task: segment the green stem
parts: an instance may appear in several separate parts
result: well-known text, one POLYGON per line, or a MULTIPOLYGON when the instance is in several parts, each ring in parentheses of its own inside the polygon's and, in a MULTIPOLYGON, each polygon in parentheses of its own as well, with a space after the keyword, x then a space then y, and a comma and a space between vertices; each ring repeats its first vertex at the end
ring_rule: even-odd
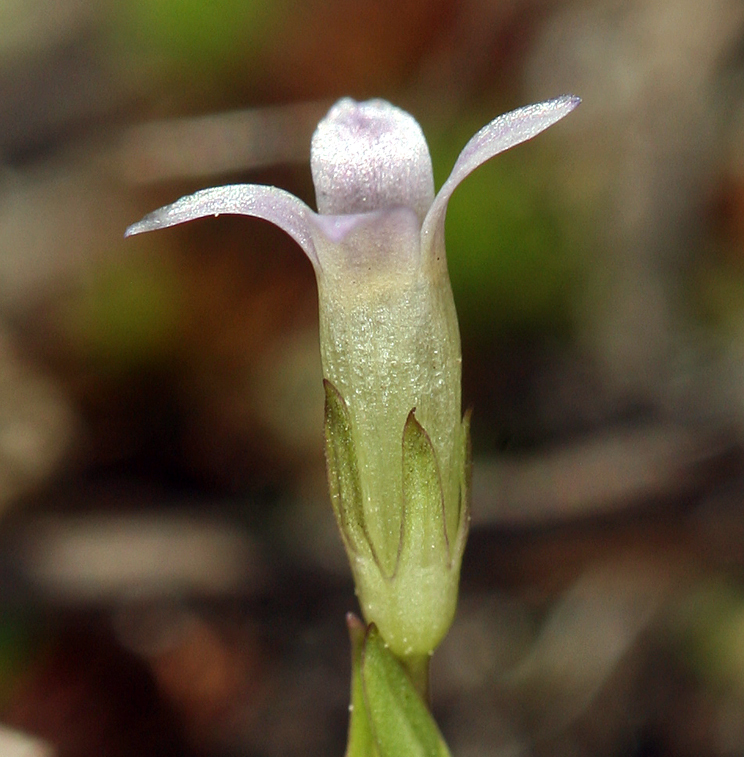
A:
POLYGON ((398 658, 405 669, 415 688, 428 709, 430 705, 429 676, 430 655, 415 655, 398 658))
POLYGON ((361 665, 366 629, 365 625, 355 616, 349 612, 346 619, 352 647, 352 671, 350 717, 347 747, 345 757, 376 757, 377 753, 364 699, 361 665))

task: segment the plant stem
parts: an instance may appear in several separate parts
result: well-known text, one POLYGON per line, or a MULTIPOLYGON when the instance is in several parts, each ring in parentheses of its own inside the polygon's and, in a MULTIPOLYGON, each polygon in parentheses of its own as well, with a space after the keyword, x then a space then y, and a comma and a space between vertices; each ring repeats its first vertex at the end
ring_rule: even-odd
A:
POLYGON ((430 704, 429 679, 429 675, 430 655, 415 655, 398 658, 405 669, 415 688, 428 708, 430 704))

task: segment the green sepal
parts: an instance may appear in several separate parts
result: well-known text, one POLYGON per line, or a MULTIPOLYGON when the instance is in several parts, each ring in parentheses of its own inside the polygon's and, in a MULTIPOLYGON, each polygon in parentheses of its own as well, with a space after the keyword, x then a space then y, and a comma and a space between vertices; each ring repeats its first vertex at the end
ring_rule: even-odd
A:
POLYGON ((350 415, 344 400, 336 388, 328 380, 324 379, 325 399, 325 442, 327 473, 332 506, 344 541, 348 550, 358 555, 375 557, 366 530, 358 462, 352 436, 350 415))
POLYGON ((403 509, 400 553, 395 577, 411 571, 417 572, 438 565, 450 566, 451 562, 441 478, 436 456, 430 437, 415 417, 415 409, 409 413, 404 427, 402 447, 403 477, 403 509))
POLYGON ((366 709, 379 757, 449 757, 450 753, 432 716, 401 664, 385 645, 375 625, 371 624, 367 631, 362 656, 361 668, 366 709))
POLYGON ((362 658, 366 634, 366 626, 353 613, 349 613, 346 619, 351 643, 352 655, 351 696, 349 728, 346 757, 380 757, 375 745, 371 726, 366 710, 362 674, 362 658))

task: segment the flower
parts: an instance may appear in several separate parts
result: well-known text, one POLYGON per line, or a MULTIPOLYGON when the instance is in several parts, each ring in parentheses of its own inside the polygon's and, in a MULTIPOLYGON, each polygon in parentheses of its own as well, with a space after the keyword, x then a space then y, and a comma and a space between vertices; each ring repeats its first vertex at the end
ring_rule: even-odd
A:
POLYGON ((359 103, 347 98, 336 103, 318 126, 311 143, 311 165, 319 213, 278 187, 237 185, 202 190, 150 214, 127 230, 128 235, 167 227, 194 219, 224 213, 249 215, 273 222, 297 241, 314 267, 319 293, 320 341, 326 398, 326 454, 331 497, 366 620, 375 624, 395 655, 409 657, 431 653, 450 626, 456 606, 460 567, 469 521, 468 483, 469 447, 468 422, 461 417, 461 358, 458 324, 448 276, 444 243, 444 224, 448 200, 460 181, 489 158, 538 134, 573 110, 581 100, 565 96, 504 114, 480 130, 463 149, 448 179, 435 196, 429 151, 419 124, 407 113, 380 99, 359 103))

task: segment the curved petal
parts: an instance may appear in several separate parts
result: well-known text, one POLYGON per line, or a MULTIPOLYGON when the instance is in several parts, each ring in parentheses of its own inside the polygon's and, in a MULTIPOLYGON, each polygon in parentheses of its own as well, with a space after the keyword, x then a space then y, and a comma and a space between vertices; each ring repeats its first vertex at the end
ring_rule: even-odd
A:
POLYGON ((205 189, 184 197, 149 214, 126 230, 125 237, 145 232, 169 227, 195 219, 223 214, 237 214, 251 216, 272 222, 287 233, 298 243, 317 269, 318 259, 310 230, 310 224, 315 214, 306 204, 290 193, 275 187, 249 184, 239 184, 205 189))
POLYGON ((434 186, 431 160, 424 136, 419 125, 411 115, 383 100, 376 99, 360 103, 345 97, 336 103, 318 126, 312 138, 311 165, 318 212, 323 215, 352 215, 403 206, 412 209, 422 221, 434 198, 434 186))
POLYGON ((548 101, 523 107, 503 115, 486 125, 469 141, 460 154, 450 175, 438 193, 424 221, 422 232, 424 238, 443 233, 447 203, 455 189, 463 179, 487 160, 508 149, 532 138, 561 119, 578 106, 581 101, 579 97, 571 95, 565 95, 548 101))

